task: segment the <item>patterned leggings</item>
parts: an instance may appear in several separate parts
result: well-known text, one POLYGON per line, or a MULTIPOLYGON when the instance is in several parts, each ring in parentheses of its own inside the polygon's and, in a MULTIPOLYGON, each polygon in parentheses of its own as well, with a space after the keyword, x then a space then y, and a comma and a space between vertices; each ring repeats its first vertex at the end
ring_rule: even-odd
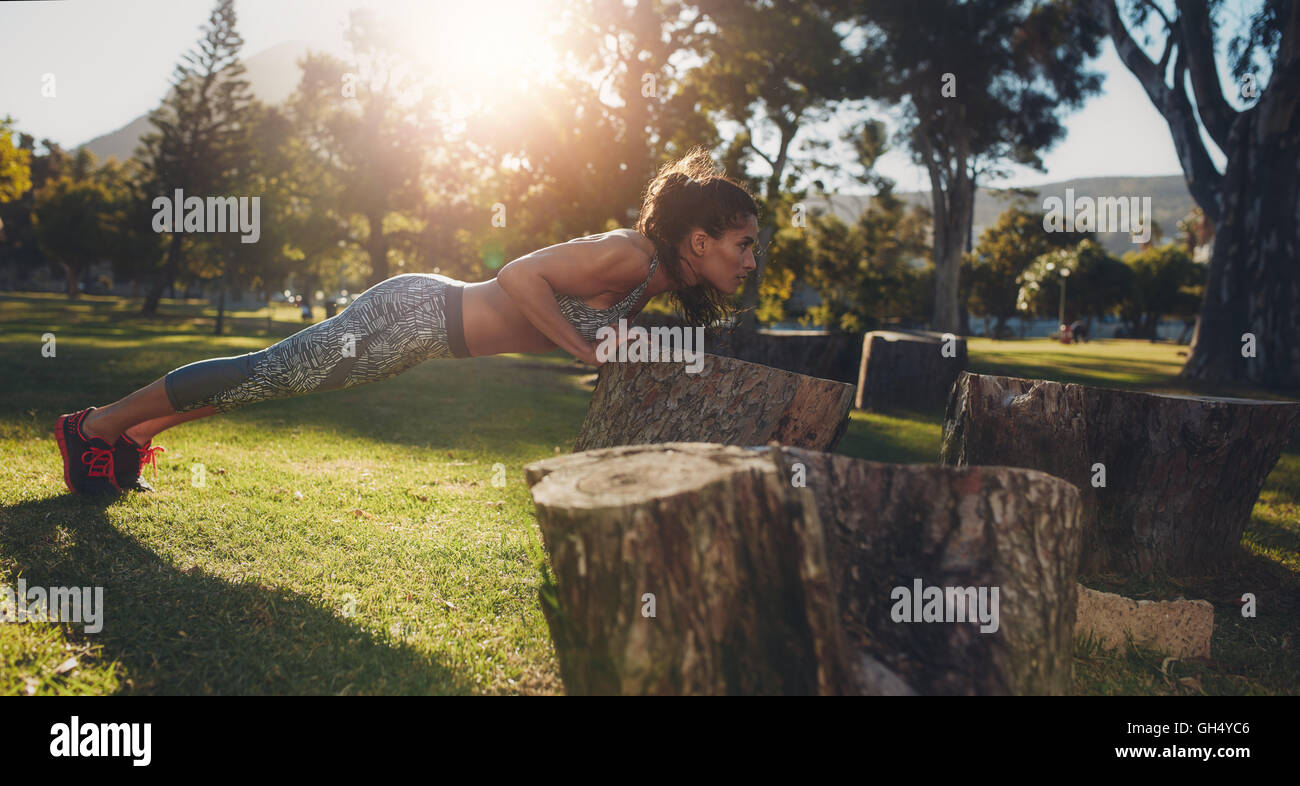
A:
POLYGON ((179 413, 212 405, 221 413, 254 402, 346 388, 390 378, 428 359, 466 356, 461 311, 461 282, 440 275, 408 273, 388 279, 368 289, 337 315, 307 328, 263 350, 239 356, 200 361, 170 371, 163 380, 171 406, 179 413))

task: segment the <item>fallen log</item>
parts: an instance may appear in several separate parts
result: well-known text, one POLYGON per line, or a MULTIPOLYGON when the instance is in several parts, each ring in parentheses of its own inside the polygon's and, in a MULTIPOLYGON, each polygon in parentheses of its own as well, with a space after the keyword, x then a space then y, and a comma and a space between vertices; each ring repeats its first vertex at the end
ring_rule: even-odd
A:
POLYGON ((966 339, 954 335, 928 332, 872 331, 863 336, 856 405, 858 409, 885 410, 901 407, 914 410, 939 409, 945 405, 949 391, 967 362, 966 339))
POLYGON ((963 373, 954 387, 945 414, 940 461, 953 466, 1000 465, 1038 469, 1074 483, 1081 491, 1084 517, 1081 571, 1088 573, 1189 575, 1222 568, 1237 552, 1241 537, 1266 477, 1273 468, 1300 413, 1300 405, 1284 402, 1143 393, 1043 381, 963 373))
POLYGON ((688 441, 698 441, 737 445, 759 445, 771 442, 832 451, 846 429, 855 391, 852 385, 800 375, 736 359, 704 354, 702 369, 692 375, 684 363, 606 363, 601 366, 593 396, 573 450, 578 451, 620 445, 688 441))
POLYGON ((569 693, 693 694, 956 694, 1068 692, 1076 597, 1078 494, 1069 484, 1041 473, 1007 468, 970 468, 880 464, 800 449, 761 449, 677 443, 618 447, 556 457, 529 465, 526 471, 555 578, 554 597, 542 600, 569 693), (922 593, 903 605, 900 591, 922 593))

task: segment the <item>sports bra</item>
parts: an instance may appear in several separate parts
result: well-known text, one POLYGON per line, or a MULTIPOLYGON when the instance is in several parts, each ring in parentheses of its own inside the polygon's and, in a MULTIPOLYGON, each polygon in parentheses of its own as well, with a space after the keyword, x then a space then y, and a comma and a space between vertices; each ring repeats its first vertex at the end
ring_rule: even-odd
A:
POLYGON ((649 274, 645 280, 618 303, 606 309, 598 310, 593 308, 576 296, 556 293, 555 297, 561 312, 585 340, 592 343, 597 341, 596 333, 600 328, 608 326, 624 317, 641 297, 657 269, 658 259, 657 254, 652 258, 649 274))

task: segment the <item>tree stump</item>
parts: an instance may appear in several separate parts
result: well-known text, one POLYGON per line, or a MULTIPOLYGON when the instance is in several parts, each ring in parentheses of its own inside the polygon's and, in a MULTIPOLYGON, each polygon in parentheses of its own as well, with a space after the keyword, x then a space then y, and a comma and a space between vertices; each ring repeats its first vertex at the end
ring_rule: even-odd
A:
POLYGON ((562 456, 529 465, 527 475, 555 578, 555 598, 542 598, 567 690, 575 694, 758 694, 1067 693, 1076 598, 1078 494, 1067 482, 1027 470, 879 464, 804 450, 674 443, 620 447, 562 456), (895 588, 914 589, 918 579, 924 587, 998 587, 997 630, 980 634, 978 622, 894 622, 895 588))
POLYGON ((828 560, 850 650, 869 653, 916 690, 925 695, 1068 694, 1071 688, 1081 514, 1078 489, 1046 473, 1002 467, 953 468, 934 465, 886 464, 797 449, 782 450, 787 469, 802 464, 827 536, 828 560), (980 633, 980 625, 893 621, 895 588, 906 587, 914 599, 918 580, 922 588, 998 588, 998 626, 996 632, 980 633))
POLYGON ((949 391, 966 364, 967 358, 966 340, 962 337, 926 332, 871 331, 864 335, 855 406, 860 409, 883 410, 900 407, 916 410, 939 409, 945 405, 949 391))
POLYGON ((707 344, 715 354, 728 356, 805 375, 852 384, 858 381, 860 359, 863 343, 860 336, 842 332, 764 329, 753 331, 721 331, 710 335, 711 341, 707 344))
POLYGON ((1084 514, 1081 569, 1086 573, 1191 575, 1220 568, 1234 556, 1264 480, 1276 463, 1300 412, 1300 405, 1284 402, 1142 393, 1043 381, 963 373, 954 387, 945 413, 940 462, 952 465, 1004 465, 1038 469, 1072 482, 1081 490, 1084 514))
POLYGON ((578 451, 621 445, 685 441, 700 441, 736 445, 761 445, 772 442, 832 451, 846 429, 855 391, 852 385, 800 375, 740 360, 704 354, 703 368, 696 374, 687 373, 684 363, 605 363, 601 367, 590 405, 574 447, 578 451))

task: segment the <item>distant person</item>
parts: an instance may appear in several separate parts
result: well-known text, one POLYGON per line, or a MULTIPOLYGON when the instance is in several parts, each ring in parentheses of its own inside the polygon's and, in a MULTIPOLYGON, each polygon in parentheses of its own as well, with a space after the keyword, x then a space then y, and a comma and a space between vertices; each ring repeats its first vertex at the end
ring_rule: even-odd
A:
POLYGON ((1060 343, 1068 344, 1072 343, 1072 334, 1071 327, 1063 323, 1060 323, 1058 332, 1060 343))
POLYGON ((301 317, 303 321, 310 322, 312 318, 312 312, 311 307, 307 301, 303 300, 300 306, 301 317))
MULTIPOLYGON (((599 366, 598 330, 635 317, 653 296, 670 292, 688 325, 712 325, 730 316, 729 300, 756 266, 753 249, 758 233, 758 205, 744 186, 718 172, 704 147, 695 147, 681 159, 664 166, 646 188, 635 229, 621 228, 548 246, 511 261, 491 280, 470 284, 436 274, 402 274, 374 284, 334 317, 302 330, 265 349, 240 356, 203 360, 185 365, 111 404, 60 416, 54 426, 68 489, 76 493, 148 488, 138 476, 142 462, 152 459, 151 439, 167 428, 257 402, 353 387, 389 378, 427 360, 518 353, 546 353, 558 347, 589 364, 599 366)), ((411 418, 443 418, 434 393, 429 403, 406 413, 411 418)), ((459 369, 438 369, 455 375, 459 369)))
POLYGON ((1081 320, 1077 320, 1070 325, 1071 334, 1075 343, 1080 343, 1088 341, 1088 333, 1086 324, 1081 320))

